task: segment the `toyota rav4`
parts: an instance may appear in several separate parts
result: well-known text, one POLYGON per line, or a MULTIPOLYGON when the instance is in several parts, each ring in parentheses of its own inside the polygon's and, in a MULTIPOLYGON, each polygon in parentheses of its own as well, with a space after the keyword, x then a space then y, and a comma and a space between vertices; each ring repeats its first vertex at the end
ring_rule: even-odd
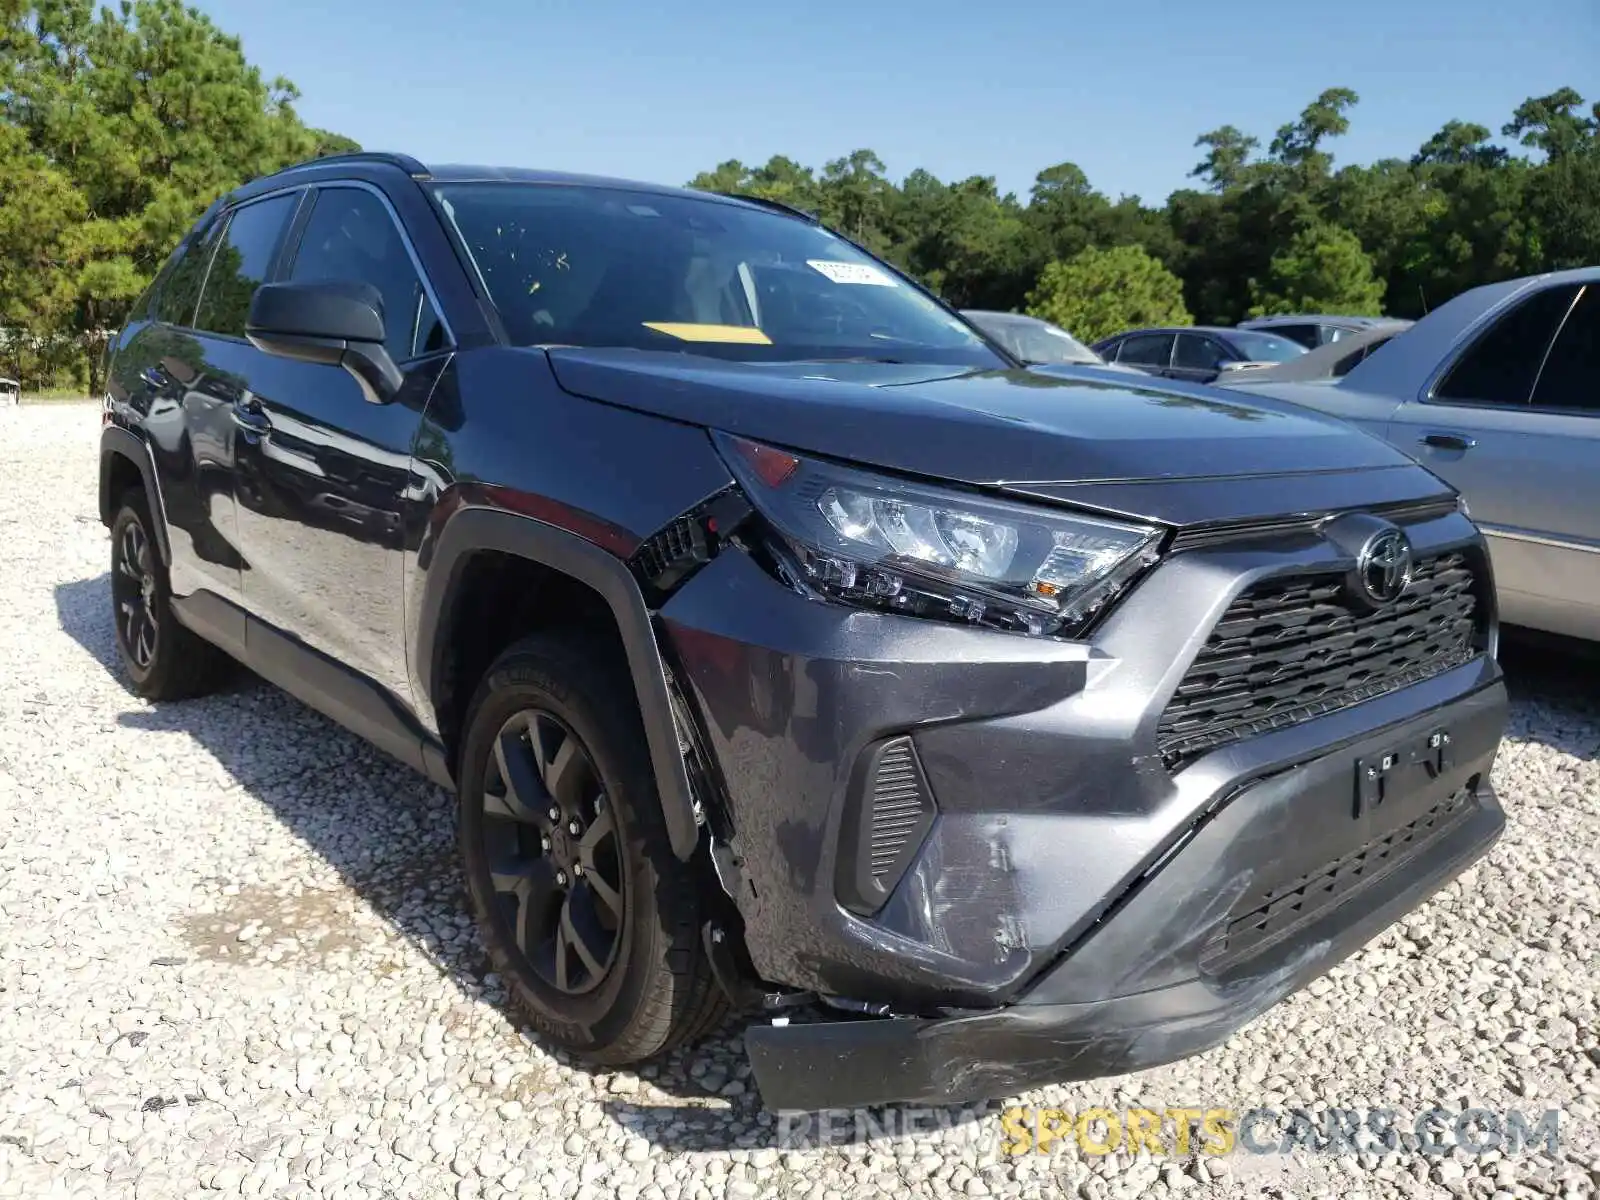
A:
POLYGON ((216 202, 176 250, 113 344, 99 475, 117 643, 136 692, 153 700, 201 695, 237 660, 456 793, 465 881, 493 964, 547 1042, 600 1063, 631 1064, 704 1034, 733 1006, 753 1014, 745 1043, 766 1104, 775 1108, 978 1098, 1169 1061, 1211 1046, 1416 906, 1486 850, 1504 823, 1488 779, 1506 717, 1489 564, 1480 535, 1446 484, 1374 437, 1286 404, 1076 367, 1027 370, 921 287, 808 216, 765 201, 621 182, 360 154, 321 159, 253 182, 216 202))

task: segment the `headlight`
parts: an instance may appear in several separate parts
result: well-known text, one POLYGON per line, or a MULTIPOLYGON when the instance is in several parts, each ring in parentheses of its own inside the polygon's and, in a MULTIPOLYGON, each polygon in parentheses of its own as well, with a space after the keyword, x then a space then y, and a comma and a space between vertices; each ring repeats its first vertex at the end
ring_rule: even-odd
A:
POLYGON ((1032 635, 1073 636, 1157 556, 1161 529, 1010 503, 885 477, 792 454, 730 435, 716 434, 719 449, 750 500, 778 534, 781 544, 772 548, 781 571, 796 587, 846 603, 982 625, 1032 635))

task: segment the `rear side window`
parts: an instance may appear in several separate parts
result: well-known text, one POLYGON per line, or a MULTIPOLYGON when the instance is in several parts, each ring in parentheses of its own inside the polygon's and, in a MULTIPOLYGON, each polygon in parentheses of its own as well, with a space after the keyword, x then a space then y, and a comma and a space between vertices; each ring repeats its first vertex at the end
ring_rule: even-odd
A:
POLYGON ((1128 337, 1120 345, 1117 361, 1134 365, 1164 367, 1169 366, 1174 340, 1172 334, 1136 334, 1128 337))
POLYGON ((1521 302, 1484 332, 1449 371, 1433 393, 1434 401, 1463 401, 1509 405, 1527 405, 1557 327, 1570 308, 1578 289, 1575 285, 1545 289, 1521 302))
POLYGON ((399 363, 446 347, 445 330, 425 291, 399 231, 382 201, 363 189, 330 187, 319 191, 288 278, 293 281, 353 281, 371 284, 382 295, 387 349, 399 363))
POLYGON ((1556 338, 1545 361, 1533 393, 1533 406, 1600 411, 1600 285, 1587 285, 1556 338))
POLYGON ((298 199, 297 193, 277 196, 242 207, 233 213, 215 253, 201 300, 194 326, 207 332, 243 338, 250 305, 257 288, 266 278, 288 219, 298 199))
POLYGON ((214 226, 203 241, 190 244, 168 274, 158 293, 154 314, 158 320, 181 327, 189 327, 192 323, 219 226, 214 226))

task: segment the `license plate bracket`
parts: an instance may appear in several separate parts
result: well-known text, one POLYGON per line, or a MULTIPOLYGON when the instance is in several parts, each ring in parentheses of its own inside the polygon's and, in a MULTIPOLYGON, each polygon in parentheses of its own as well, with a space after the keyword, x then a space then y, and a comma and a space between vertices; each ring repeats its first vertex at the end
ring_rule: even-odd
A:
POLYGON ((1354 815, 1358 818, 1379 808, 1409 782, 1414 782, 1413 771, 1424 771, 1428 780, 1436 779, 1454 766, 1454 745, 1450 730, 1439 727, 1383 751, 1357 760, 1354 815))

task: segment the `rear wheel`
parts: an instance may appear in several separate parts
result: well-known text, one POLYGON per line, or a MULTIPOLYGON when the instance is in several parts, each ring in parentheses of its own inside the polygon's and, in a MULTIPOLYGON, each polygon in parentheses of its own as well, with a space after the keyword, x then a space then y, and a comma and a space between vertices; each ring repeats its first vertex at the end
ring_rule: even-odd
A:
POLYGON ((208 694, 222 684, 235 665, 228 655, 178 623, 171 609, 170 584, 153 537, 153 527, 143 491, 137 488, 125 493, 112 525, 111 591, 117 648, 137 694, 153 700, 183 699, 208 694))
POLYGON ((490 957, 541 1035, 562 1047, 602 1064, 642 1061, 708 1029, 723 1013, 723 1001, 699 946, 700 907, 695 870, 672 854, 627 670, 605 644, 568 634, 531 637, 503 653, 480 686, 469 716, 460 773, 460 835, 469 891, 490 957))

